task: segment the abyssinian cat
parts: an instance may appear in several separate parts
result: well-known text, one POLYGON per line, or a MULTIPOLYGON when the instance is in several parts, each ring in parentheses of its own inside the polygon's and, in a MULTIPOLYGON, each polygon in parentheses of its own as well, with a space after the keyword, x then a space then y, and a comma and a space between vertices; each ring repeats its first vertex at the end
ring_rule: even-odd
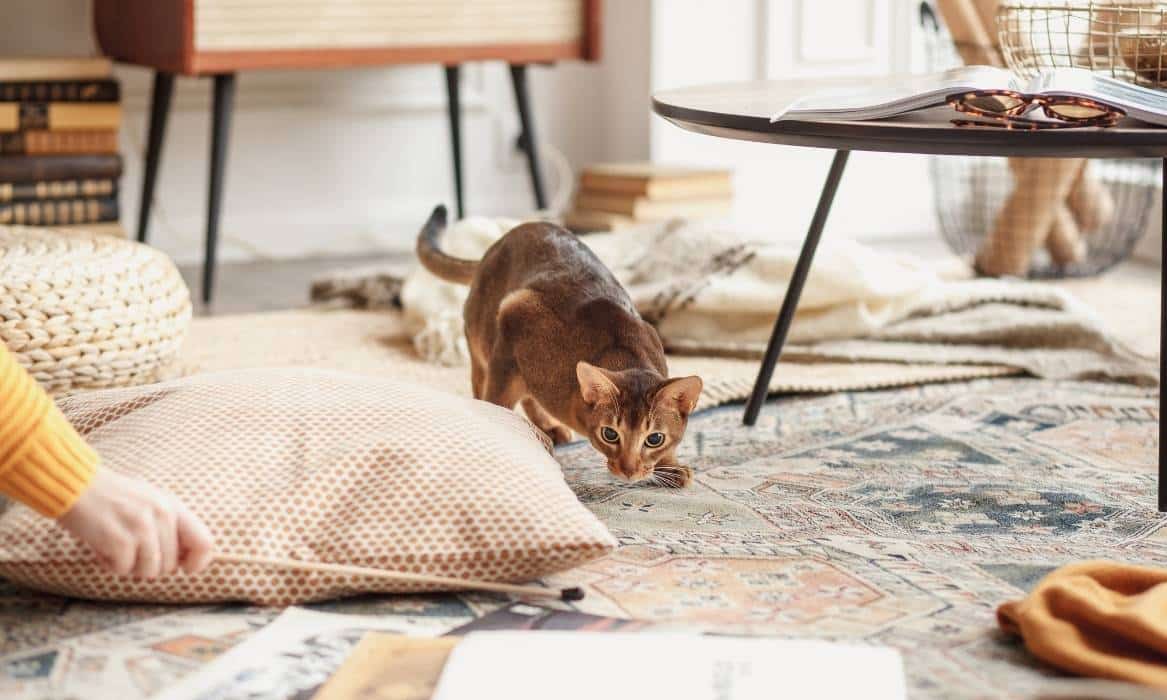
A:
POLYGON ((464 323, 471 359, 471 377, 474 396, 511 409, 520 402, 530 419, 558 444, 571 440, 571 429, 584 436, 606 459, 610 473, 627 481, 651 479, 664 486, 684 487, 692 480, 692 470, 676 462, 675 453, 704 384, 698 376, 668 378, 664 350, 656 330, 641 318, 624 289, 592 251, 567 230, 548 222, 526 223, 515 227, 493 244, 479 261, 458 259, 442 252, 438 240, 446 225, 446 208, 436 207, 419 236, 416 252, 425 268, 440 279, 471 286, 464 307, 464 323))

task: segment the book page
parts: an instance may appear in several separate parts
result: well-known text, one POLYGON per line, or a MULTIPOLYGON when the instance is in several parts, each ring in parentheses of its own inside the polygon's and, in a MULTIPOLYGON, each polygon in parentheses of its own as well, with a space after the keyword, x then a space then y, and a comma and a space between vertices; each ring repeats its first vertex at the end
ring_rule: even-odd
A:
POLYGON ((990 66, 966 66, 937 73, 896 77, 844 88, 827 90, 800 98, 782 108, 771 118, 772 122, 784 119, 850 119, 859 120, 883 118, 940 104, 951 94, 980 89, 1016 89, 1012 76, 1007 70, 990 66))
POLYGON ((1129 116, 1160 125, 1167 125, 1167 93, 1138 86, 1084 69, 1070 68, 1042 71, 1029 82, 1028 91, 1033 94, 1064 95, 1087 97, 1124 110, 1129 116))

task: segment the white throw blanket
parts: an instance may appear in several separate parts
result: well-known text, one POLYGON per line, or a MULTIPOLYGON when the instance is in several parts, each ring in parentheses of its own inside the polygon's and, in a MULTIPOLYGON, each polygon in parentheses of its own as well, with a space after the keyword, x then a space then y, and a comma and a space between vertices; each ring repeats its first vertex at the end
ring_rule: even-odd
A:
MULTIPOLYGON (((673 222, 581 238, 614 273, 645 318, 656 325, 664 340, 687 344, 710 338, 737 343, 765 342, 795 265, 798 248, 750 241, 729 229, 714 225, 673 222)), ((940 285, 937 276, 913 259, 880 254, 855 242, 823 242, 803 294, 790 340, 797 342, 862 337, 903 316, 913 305, 940 285)), ((419 266, 406 277, 401 294, 402 307, 417 331, 416 344, 424 358, 446 364, 460 364, 467 360, 460 310, 468 288, 439 280, 419 266)), ((451 226, 442 236, 442 249, 457 257, 477 260, 494 241, 515 225, 514 221, 470 217, 451 226)))

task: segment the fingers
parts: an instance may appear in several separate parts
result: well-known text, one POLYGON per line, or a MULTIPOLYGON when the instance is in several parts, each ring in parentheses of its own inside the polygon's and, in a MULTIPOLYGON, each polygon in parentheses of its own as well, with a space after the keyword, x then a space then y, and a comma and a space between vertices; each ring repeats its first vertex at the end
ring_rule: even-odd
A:
POLYGON ((160 575, 171 575, 176 570, 179 551, 179 546, 176 528, 176 513, 172 507, 158 512, 157 516, 157 529, 160 559, 160 575))
POLYGON ((97 550, 99 558, 108 570, 120 576, 128 576, 133 572, 137 551, 135 542, 128 532, 119 530, 106 536, 104 549, 97 550))
POLYGON ((187 573, 198 573, 209 565, 213 557, 213 542, 211 534, 203 521, 183 506, 179 506, 177 513, 176 526, 181 566, 187 573))
POLYGON ((139 516, 134 524, 134 537, 137 543, 137 553, 133 573, 137 578, 152 579, 159 575, 161 567, 161 557, 158 528, 153 519, 147 516, 139 516))

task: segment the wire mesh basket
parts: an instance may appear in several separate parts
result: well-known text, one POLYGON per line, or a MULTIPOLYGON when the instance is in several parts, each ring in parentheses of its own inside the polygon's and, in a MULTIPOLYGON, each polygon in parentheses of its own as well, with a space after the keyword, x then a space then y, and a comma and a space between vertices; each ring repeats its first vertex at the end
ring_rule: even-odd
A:
MULTIPOLYGON (((943 239, 955 253, 971 261, 981 274, 1041 278, 1097 275, 1128 257, 1147 227, 1158 192, 1160 160, 1156 159, 1101 159, 1001 158, 940 156, 929 159, 934 202, 943 239)), ((925 57, 930 69, 942 70, 962 65, 951 39, 925 3, 921 4, 921 16, 929 40, 925 57)), ((1021 4, 1002 5, 997 17, 1001 26, 1002 53, 1006 53, 1004 21, 1019 22, 1021 4)), ((1025 69, 1035 72, 1048 65, 1039 62, 1055 55, 1052 49, 1041 55, 1034 51, 1022 54, 1015 43, 1014 56, 1026 58, 1025 69)), ((1086 14, 1113 6, 1100 3, 1080 3, 1086 14)), ((1038 14, 1026 15, 1025 32, 1033 31, 1038 14)), ((1104 71, 1127 79, 1121 68, 1107 63, 1104 71)), ((1043 9, 1064 11, 1071 4, 1042 4, 1043 9)), ((1040 15, 1040 22, 1062 27, 1048 15, 1040 15)), ((1031 44, 1049 47, 1052 43, 1026 39, 1031 44)), ((1036 13, 1036 4, 1024 6, 1036 13)), ((1082 34, 1084 42, 1094 35, 1082 34)))
POLYGON ((1061 67, 1083 68, 1142 86, 1159 89, 1167 88, 1167 3, 1161 2, 1005 2, 997 10, 997 32, 1004 61, 1013 72, 1024 78, 1031 78, 1043 69, 1061 67))

